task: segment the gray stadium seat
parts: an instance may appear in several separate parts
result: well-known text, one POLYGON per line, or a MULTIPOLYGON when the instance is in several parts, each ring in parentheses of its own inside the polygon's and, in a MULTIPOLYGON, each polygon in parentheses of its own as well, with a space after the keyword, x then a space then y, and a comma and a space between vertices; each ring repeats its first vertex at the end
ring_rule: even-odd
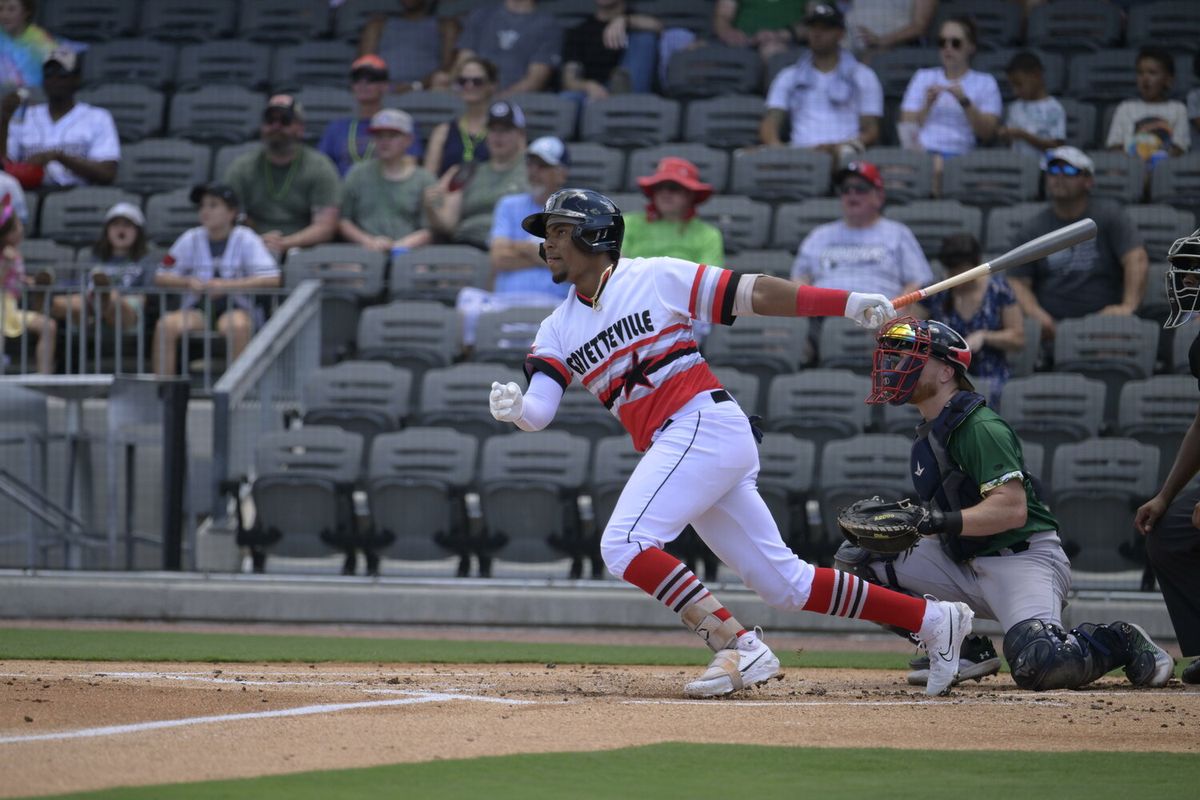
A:
POLYGON ((523 371, 501 364, 471 362, 428 370, 422 377, 417 408, 416 423, 424 425, 448 425, 458 430, 483 437, 499 433, 506 434, 517 430, 513 425, 496 421, 488 411, 487 396, 493 381, 524 383, 523 371))
POLYGON ((305 427, 317 425, 332 426, 359 434, 363 440, 363 467, 367 466, 372 440, 378 435, 398 430, 409 413, 413 379, 411 372, 383 362, 357 361, 344 361, 335 365, 317 369, 305 378, 302 392, 303 420, 305 427))
POLYGON ((868 150, 862 159, 877 165, 883 178, 887 200, 893 203, 905 203, 910 201, 930 198, 932 191, 932 158, 927 152, 909 150, 898 147, 876 147, 868 150))
POLYGON ((636 451, 628 435, 615 435, 597 440, 593 446, 590 485, 595 526, 598 533, 602 533, 607 526, 619 495, 641 459, 642 454, 636 451))
POLYGON ((576 121, 578 114, 578 105, 573 101, 552 92, 525 92, 513 95, 509 99, 524 111, 526 119, 526 135, 529 142, 541 136, 554 136, 567 143, 575 138, 576 121))
POLYGON ((938 66, 940 62, 937 50, 933 48, 899 47, 879 53, 872 58, 870 66, 876 73, 881 83, 885 97, 902 98, 909 82, 916 71, 922 68, 938 66))
POLYGON ((1200 333, 1200 322, 1193 321, 1177 328, 1173 331, 1171 368, 1176 374, 1190 374, 1189 363, 1189 348, 1200 333))
MULTIPOLYGON (((1072 58, 1068 88, 1068 95, 1080 100, 1107 102, 1117 102, 1137 95, 1135 75, 1136 49, 1112 48, 1076 55, 1072 58)), ((1107 134, 1107 129, 1100 131, 1100 141, 1102 144, 1107 134)))
POLYGON ((390 304, 369 306, 362 311, 357 334, 357 357, 366 360, 385 360, 417 372, 427 368, 448 366, 461 348, 460 320, 454 309, 433 301, 397 301, 390 304))
POLYGON ((102 228, 105 213, 117 202, 129 202, 140 207, 140 197, 115 187, 83 186, 47 195, 42 204, 40 215, 40 237, 63 242, 81 244, 94 242, 102 228))
POLYGON ((664 28, 678 27, 690 30, 702 37, 710 33, 712 16, 711 4, 694 2, 696 0, 642 0, 638 6, 639 13, 654 16, 662 22, 664 28))
POLYGON ((229 168, 233 161, 244 154, 259 150, 263 145, 258 139, 254 140, 219 146, 216 150, 213 166, 213 180, 224 181, 229 168))
POLYGON ((56 37, 92 42, 98 42, 127 35, 136 28, 139 5, 128 0, 45 0, 38 4, 39 16, 43 26, 51 30, 56 37))
POLYGON ((806 352, 807 319, 756 316, 739 319, 733 326, 714 325, 706 340, 703 348, 706 360, 714 366, 731 366, 756 375, 761 379, 777 374, 795 372, 804 364, 806 352))
POLYGON ((150 195, 147 199, 145 210, 147 223, 145 231, 151 240, 169 246, 185 231, 199 224, 197 208, 190 198, 190 186, 150 195))
POLYGON ((1117 429, 1117 434, 1159 447, 1160 457, 1156 478, 1156 486, 1161 486, 1169 473, 1184 434, 1197 416, 1196 380, 1190 375, 1156 375, 1140 380, 1131 380, 1121 386, 1117 429))
MULTIPOLYGON (((1003 48, 982 50, 972 59, 972 68, 978 71, 990 73, 996 80, 1000 88, 1002 97, 1006 103, 1011 101, 1014 96, 1006 75, 1006 67, 1014 55, 1027 48, 1003 48)), ((1054 96, 1062 95, 1066 76, 1065 60, 1062 54, 1043 51, 1032 50, 1043 65, 1043 78, 1048 93, 1054 96)), ((981 45, 986 47, 987 40, 981 32, 981 45)), ((988 2, 989 6, 999 7, 1000 5, 988 2)))
POLYGON ((254 89, 265 89, 268 85, 271 51, 268 45, 245 40, 221 40, 201 42, 185 45, 179 49, 179 60, 176 73, 176 84, 178 88, 188 88, 210 84, 232 84, 254 89))
POLYGON ((885 403, 875 407, 877 419, 876 426, 879 432, 903 435, 914 439, 916 426, 922 422, 922 417, 917 407, 910 404, 894 405, 885 403))
POLYGON ((709 366, 712 372, 747 415, 758 413, 760 409, 760 381, 759 377, 750 372, 740 370, 733 366, 709 366))
POLYGON ((568 181, 571 185, 585 186, 604 193, 621 187, 625 173, 625 154, 622 150, 593 142, 569 143, 571 162, 568 181))
POLYGON ((863 434, 854 437, 828 442, 818 461, 818 495, 824 534, 813 533, 813 543, 830 556, 844 539, 836 520, 839 510, 857 500, 877 494, 885 499, 896 500, 913 495, 910 475, 911 437, 894 434, 863 434))
MULTIPOLYGON (((1140 160, 1122 152, 1112 151, 1088 151, 1088 155, 1094 161, 1094 187, 1091 196, 1111 199, 1123 203, 1136 203, 1142 197, 1144 168, 1140 160)), ((1099 133, 1099 141, 1103 141, 1107 132, 1103 129, 1099 133)))
POLYGON ((623 435, 625 431, 619 420, 609 411, 577 380, 573 380, 563 394, 555 417, 548 429, 565 431, 588 439, 594 442, 608 436, 623 435))
MULTIPOLYGON (((1045 450, 1042 445, 1032 442, 1020 441, 1020 445, 1026 472, 1038 478, 1045 493, 1050 487, 1046 482, 1041 480, 1041 476, 1047 473, 1046 465, 1045 450)), ((1048 500, 1048 497, 1043 497, 1042 500, 1048 500)))
POLYGON ((305 279, 316 279, 322 282, 321 341, 322 363, 330 363, 353 351, 357 338, 361 306, 375 301, 382 295, 387 258, 385 254, 351 244, 323 244, 290 254, 284 267, 285 286, 292 289, 305 279))
POLYGON ((392 258, 389 271, 389 290, 391 299, 413 299, 436 300, 453 305, 461 288, 488 286, 491 279, 491 265, 486 252, 467 245, 430 245, 392 258))
MULTIPOLYGON (((1169 158, 1156 164, 1151 177, 1151 196, 1155 202, 1193 208, 1200 205, 1200 152, 1191 152, 1181 156, 1169 158)), ((1151 259, 1160 257, 1151 253, 1151 259)))
POLYGON ((165 104, 164 94, 156 89, 144 85, 132 83, 102 85, 80 91, 75 97, 78 101, 101 107, 109 111, 113 117, 120 137, 123 142, 135 141, 158 134, 162 130, 165 104))
POLYGON ((1022 225, 1035 214, 1048 207, 1041 203, 1019 203, 1009 206, 997 206, 988 213, 983 246, 985 252, 1004 252, 1019 244, 1016 239, 1022 225))
POLYGON ((758 145, 760 141, 760 123, 764 110, 764 101, 761 96, 749 95, 737 95, 698 100, 688 103, 683 137, 688 141, 728 149, 758 145))
POLYGON ((71 266, 76 260, 76 249, 68 245, 61 244, 50 239, 25 239, 20 246, 20 250, 27 274, 34 274, 43 268, 60 269, 71 266))
POLYGON ((178 92, 173 96, 170 106, 168 133, 186 138, 208 141, 241 142, 254 136, 258 131, 267 98, 264 94, 234 85, 208 85, 195 90, 178 92))
POLYGON ((1152 258, 1148 270, 1145 293, 1136 313, 1141 317, 1154 320, 1160 324, 1166 321, 1169 311, 1168 301, 1164 290, 1166 277, 1170 265, 1164 260, 1158 262, 1152 258))
MULTIPOLYGON (((1010 3, 997 3, 992 0, 942 0, 939 4, 930 31, 939 31, 942 23, 950 17, 965 16, 973 19, 977 27, 981 47, 994 48, 1002 48, 1015 43, 1020 39, 1023 21, 1021 8, 1010 3)), ((975 69, 982 69, 976 64, 975 69)))
POLYGON ((735 152, 732 161, 731 191, 757 200, 776 201, 793 201, 828 194, 832 160, 828 153, 804 148, 777 147, 754 150, 740 150, 735 152))
POLYGON ((817 345, 817 358, 819 366, 829 369, 851 370, 859 373, 870 374, 876 342, 873 332, 863 329, 853 321, 843 317, 821 319, 817 345))
POLYGON ((1024 345, 1021 350, 1007 353, 1007 358, 1010 369, 1010 378, 1022 377, 1033 373, 1036 367, 1041 348, 1041 325, 1034 317, 1024 316, 1023 321, 1024 345))
POLYGON ((1136 226, 1143 240, 1147 252, 1151 261, 1164 261, 1169 249, 1177 238, 1196 228, 1195 215, 1189 210, 1178 209, 1164 204, 1126 206, 1126 211, 1136 226))
POLYGON ((234 0, 155 0, 144 5, 139 27, 143 35, 166 40, 201 41, 231 36, 236 25, 236 5, 234 0))
POLYGON ((124 188, 142 194, 185 186, 190 187, 208 180, 212 156, 210 148, 182 139, 146 139, 122 148, 116 184, 124 188))
POLYGON ((982 213, 980 209, 965 205, 955 200, 924 200, 885 210, 886 216, 896 221, 906 224, 913 232, 927 257, 935 257, 945 236, 952 233, 967 232, 979 239, 982 234, 982 213))
POLYGON ((1066 143, 1085 150, 1097 147, 1100 143, 1097 136, 1097 109, 1094 104, 1071 97, 1059 97, 1059 101, 1066 114, 1066 143))
POLYGON ((346 42, 336 41, 309 41, 303 43, 277 47, 273 52, 270 71, 272 86, 277 90, 295 91, 305 87, 320 86, 333 86, 345 89, 349 83, 349 67, 356 54, 354 47, 346 42))
POLYGON ((761 82, 763 63, 757 53, 752 48, 736 48, 714 44, 681 50, 673 54, 668 65, 666 80, 663 92, 667 96, 686 99, 731 94, 749 94, 758 91, 761 82))
POLYGON ((564 31, 579 24, 594 13, 594 5, 586 0, 544 0, 539 5, 539 10, 549 13, 555 17, 560 27, 564 31))
POLYGON ((813 493, 817 462, 815 445, 811 442, 783 432, 772 432, 765 436, 759 447, 760 468, 757 480, 759 494, 767 505, 785 543, 801 556, 815 561, 821 557, 820 551, 809 539, 806 503, 813 493))
POLYGON ((1134 316, 1095 315, 1061 320, 1057 324, 1053 348, 1055 370, 1076 373, 1103 381, 1107 388, 1106 420, 1115 421, 1120 390, 1125 381, 1147 377, 1153 373, 1160 327, 1157 323, 1134 316))
POLYGON ((320 140, 328 123, 337 118, 357 118, 357 108, 350 90, 331 86, 312 86, 300 89, 294 95, 304 108, 305 114, 305 125, 304 138, 308 143, 313 144, 320 140))
POLYGON ((797 63, 803 55, 804 51, 797 47, 790 47, 784 51, 778 52, 768 58, 764 64, 763 77, 763 84, 764 93, 768 93, 774 80, 782 70, 797 63))
POLYGON ((451 92, 435 91, 415 91, 397 95, 390 95, 385 98, 384 106, 401 109, 409 113, 414 119, 423 138, 427 140, 433 128, 439 124, 455 118, 462 114, 464 108, 461 98, 451 92))
POLYGON ((1196 7, 1188 0, 1157 0, 1156 2, 1136 3, 1129 8, 1126 30, 1126 38, 1130 46, 1156 45, 1166 47, 1177 52, 1181 50, 1195 52, 1200 41, 1200 18, 1196 14, 1196 7))
POLYGON ((842 207, 838 198, 812 198, 796 203, 782 203, 777 207, 770 247, 787 250, 793 254, 797 252, 804 238, 817 226, 840 219, 842 207))
POLYGON ((1012 379, 1006 384, 1003 393, 1003 415, 1022 440, 1031 441, 1043 445, 1048 454, 1062 443, 1079 441, 1099 435, 1103 420, 1105 404, 1105 384, 1101 381, 1070 373, 1059 372, 1055 373, 1039 373, 1012 379))
POLYGON ((522 366, 526 357, 530 352, 533 342, 541 323, 554 309, 545 307, 530 308, 512 308, 501 311, 484 313, 479 316, 475 349, 472 356, 474 360, 503 363, 518 367, 522 366))
POLYGON ((722 266, 744 273, 759 273, 772 275, 783 278, 790 278, 792 268, 795 258, 795 252, 783 249, 756 249, 742 251, 722 266))
POLYGON ((348 0, 335 9, 333 33, 335 38, 351 43, 356 43, 362 30, 367 21, 373 16, 381 14, 385 15, 396 13, 397 8, 394 2, 387 0, 348 0))
POLYGON ((771 219, 770 206, 766 203, 735 195, 724 195, 711 198, 696 209, 698 216, 721 230, 723 236, 726 253, 735 253, 741 250, 761 248, 767 244, 771 219))
POLYGON ((641 192, 636 179, 654 174, 660 160, 666 157, 686 158, 698 167, 701 181, 712 185, 714 193, 720 194, 725 191, 728 185, 730 156, 726 151, 695 143, 671 143, 634 150, 629 154, 627 176, 624 186, 631 192, 641 192))
POLYGON ((871 408, 865 401, 871 390, 871 381, 869 377, 838 369, 808 369, 794 374, 779 374, 771 381, 768 393, 766 420, 770 431, 782 431, 813 442, 819 452, 830 440, 843 439, 863 433, 870 421, 871 408))
POLYGON ((331 16, 329 4, 324 0, 257 0, 241 4, 237 28, 238 35, 247 39, 275 43, 302 43, 320 39, 328 30, 331 16))
POLYGON ((676 101, 647 94, 612 95, 611 97, 587 103, 584 110, 581 128, 582 139, 593 141, 601 141, 615 147, 644 147, 675 140, 680 129, 680 104, 676 101))
POLYGON ((145 38, 123 38, 95 44, 89 48, 83 62, 83 78, 85 85, 103 88, 112 83, 137 83, 161 89, 174 81, 177 48, 167 43, 145 38))
POLYGON ((942 187, 942 196, 973 205, 1003 205, 1034 200, 1038 194, 1039 168, 1038 158, 1011 150, 977 149, 946 161, 942 187))
POLYGON ((1057 0, 1052 3, 1037 6, 1030 11, 1027 20, 1027 40, 1029 45, 1050 50, 1096 50, 1116 45, 1120 39, 1122 28, 1121 12, 1112 4, 1094 2, 1090 0, 1057 0))

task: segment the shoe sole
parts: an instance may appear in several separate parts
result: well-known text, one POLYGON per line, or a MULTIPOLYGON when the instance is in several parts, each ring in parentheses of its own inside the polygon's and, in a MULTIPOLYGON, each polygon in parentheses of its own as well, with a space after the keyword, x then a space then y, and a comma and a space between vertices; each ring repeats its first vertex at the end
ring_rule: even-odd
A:
POLYGON ((772 665, 766 665, 760 670, 753 670, 752 673, 759 673, 753 677, 743 676, 743 686, 741 690, 733 688, 732 684, 719 680, 710 681, 702 686, 698 681, 685 686, 684 693, 688 698, 701 699, 729 696, 739 691, 743 691, 764 685, 772 680, 782 680, 785 674, 780 671, 778 660, 772 665), (762 672, 769 672, 763 676, 762 672))
MULTIPOLYGON (((974 680, 979 683, 986 677, 998 674, 1001 662, 999 657, 976 663, 973 663, 971 667, 966 669, 960 668, 958 676, 951 685, 956 685, 967 680, 974 680)), ((928 678, 929 670, 926 668, 910 672, 907 677, 908 684, 916 686, 926 686, 928 678)))
POLYGON ((1172 656, 1156 644, 1152 640, 1141 626, 1133 623, 1128 624, 1134 629, 1152 645, 1156 651, 1155 661, 1156 669, 1147 683, 1133 684, 1142 688, 1160 688, 1166 685, 1173 675, 1175 663, 1172 656))

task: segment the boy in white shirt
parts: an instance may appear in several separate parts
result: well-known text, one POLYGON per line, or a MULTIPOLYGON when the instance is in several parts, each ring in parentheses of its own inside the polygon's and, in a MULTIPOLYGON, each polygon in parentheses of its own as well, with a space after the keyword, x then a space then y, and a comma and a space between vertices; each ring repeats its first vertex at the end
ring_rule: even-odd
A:
POLYGON ((1035 54, 1021 51, 1012 58, 1006 68, 1006 74, 1016 97, 1008 106, 1004 124, 997 133, 998 137, 1011 143, 1012 150, 1021 153, 1040 157, 1045 151, 1064 144, 1066 135, 1066 113, 1060 102, 1048 94, 1045 86, 1043 65, 1035 54))
POLYGON ((1168 99, 1175 75, 1173 55, 1165 48, 1148 45, 1139 51, 1136 63, 1136 79, 1139 98, 1122 101, 1117 107, 1112 119, 1105 147, 1135 155, 1146 162, 1148 169, 1165 157, 1182 155, 1190 148, 1190 133, 1186 107, 1180 101, 1168 99))

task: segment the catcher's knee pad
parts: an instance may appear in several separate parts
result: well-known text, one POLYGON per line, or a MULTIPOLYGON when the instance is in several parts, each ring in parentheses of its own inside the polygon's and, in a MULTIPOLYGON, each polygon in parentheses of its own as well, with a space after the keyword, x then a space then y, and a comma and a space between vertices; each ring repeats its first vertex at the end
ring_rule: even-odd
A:
POLYGON ((1021 688, 1036 691, 1068 688, 1075 688, 1089 681, 1090 660, 1072 637, 1058 625, 1044 620, 1032 618, 1018 623, 1007 631, 1003 643, 1004 656, 1009 665, 1015 683, 1021 688))
POLYGON ((874 584, 895 588, 891 566, 897 556, 876 553, 856 545, 849 541, 845 541, 839 547, 834 556, 834 568, 849 573, 874 584), (881 565, 881 573, 876 573, 873 565, 881 565))

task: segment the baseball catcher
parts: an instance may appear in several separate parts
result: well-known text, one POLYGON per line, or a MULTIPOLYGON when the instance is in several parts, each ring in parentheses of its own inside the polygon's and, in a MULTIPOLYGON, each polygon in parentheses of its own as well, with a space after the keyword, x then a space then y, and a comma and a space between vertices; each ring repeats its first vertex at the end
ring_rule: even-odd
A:
MULTIPOLYGON (((1070 583, 1070 566, 1059 539, 1057 521, 1037 493, 1035 481, 1025 466, 1018 437, 975 390, 967 373, 972 354, 964 338, 944 323, 904 317, 885 324, 876 338, 869 403, 914 404, 924 419, 917 429, 910 462, 915 499, 885 504, 874 498, 853 504, 839 518, 848 540, 839 549, 835 564, 868 580, 917 595, 936 592, 939 597, 967 603, 982 617, 998 620, 1005 631, 1003 650, 1018 687, 1034 690, 1078 688, 1121 666, 1134 686, 1163 687, 1173 673, 1174 661, 1139 626, 1125 622, 1106 624, 1083 623, 1069 631, 1063 629, 1061 613, 1070 583)), ((970 657, 959 668, 959 678, 972 677, 970 657)), ((942 655, 926 649, 932 666, 942 655)))

